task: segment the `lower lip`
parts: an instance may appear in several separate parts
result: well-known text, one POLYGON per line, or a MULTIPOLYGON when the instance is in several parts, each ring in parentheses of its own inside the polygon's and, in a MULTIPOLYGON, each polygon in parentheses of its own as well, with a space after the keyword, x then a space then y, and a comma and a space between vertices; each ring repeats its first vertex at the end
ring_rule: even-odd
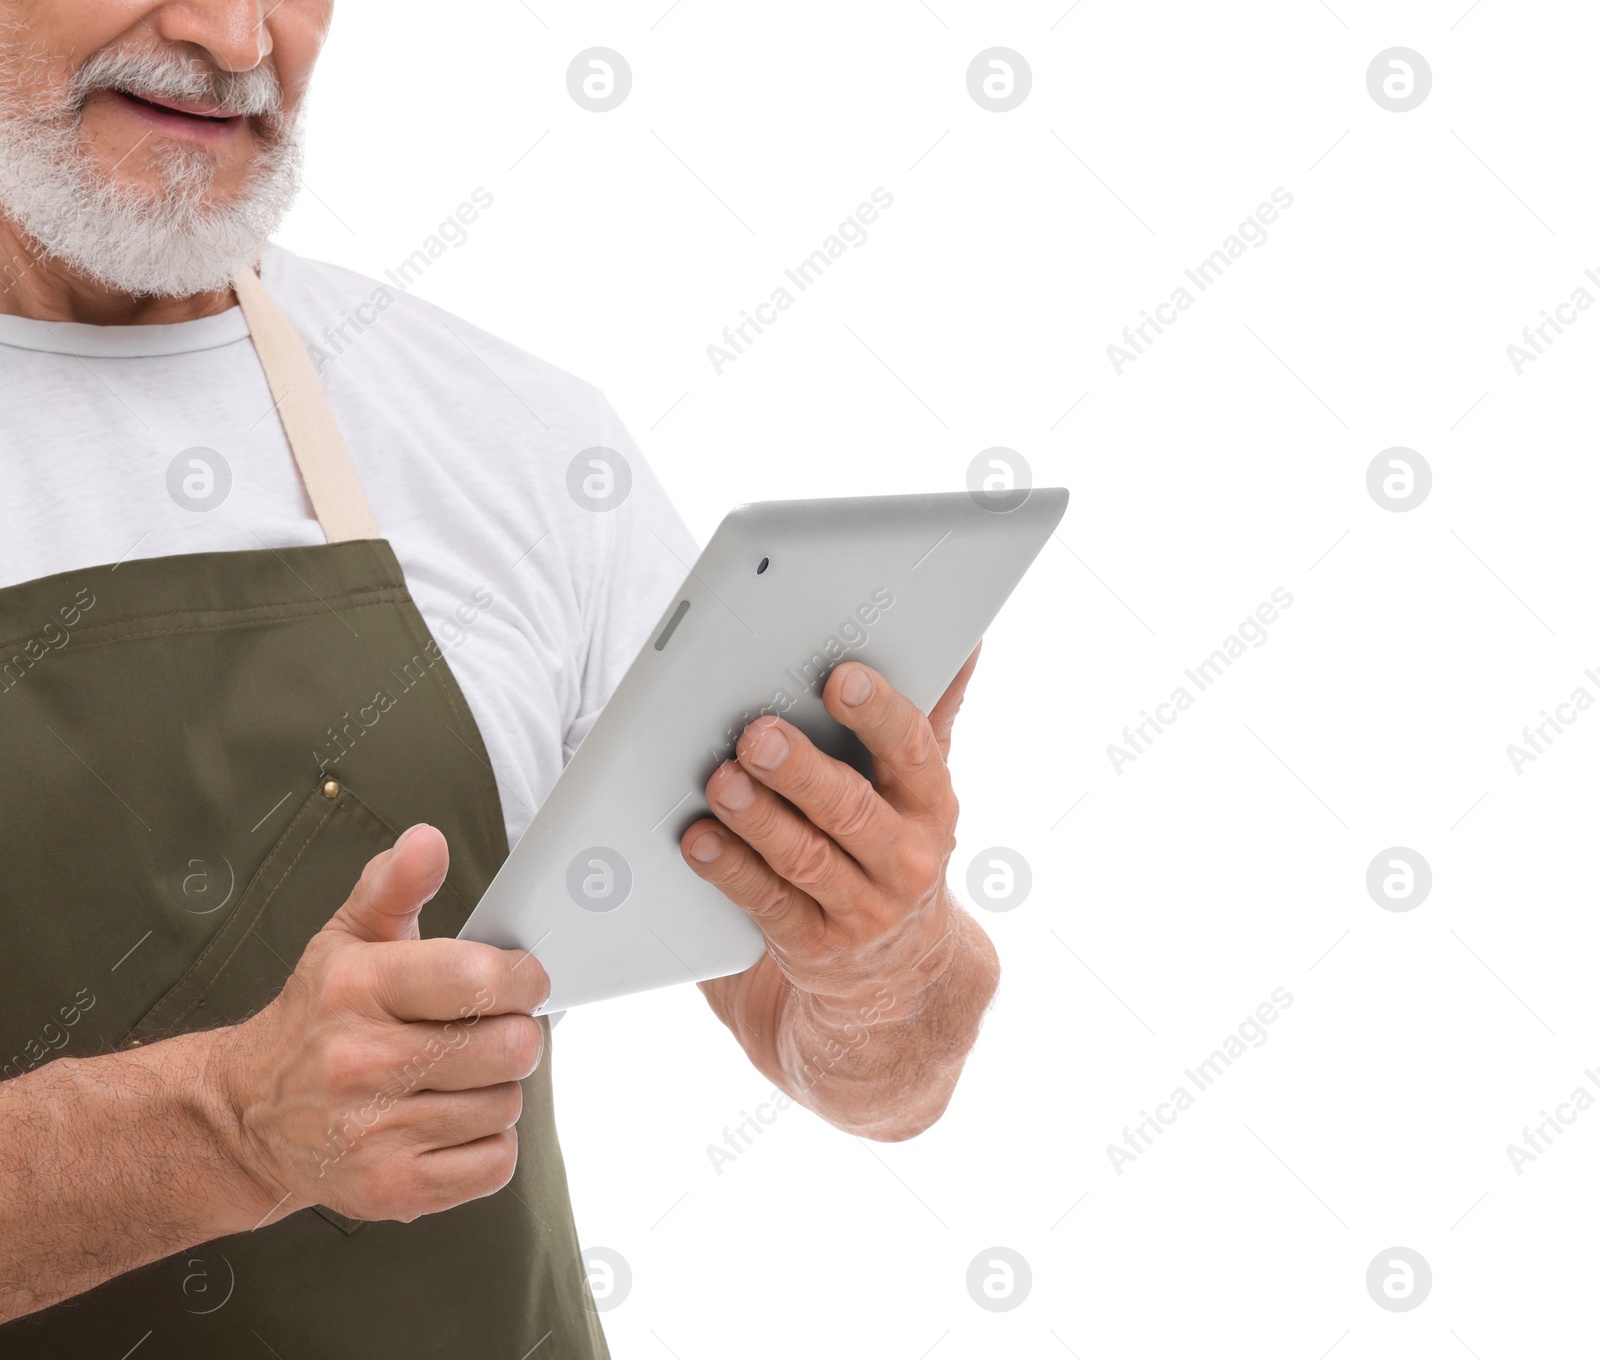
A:
POLYGON ((109 98, 122 110, 167 136, 177 140, 210 145, 214 145, 232 140, 245 120, 241 115, 222 119, 208 119, 193 117, 128 98, 117 91, 108 91, 109 98))

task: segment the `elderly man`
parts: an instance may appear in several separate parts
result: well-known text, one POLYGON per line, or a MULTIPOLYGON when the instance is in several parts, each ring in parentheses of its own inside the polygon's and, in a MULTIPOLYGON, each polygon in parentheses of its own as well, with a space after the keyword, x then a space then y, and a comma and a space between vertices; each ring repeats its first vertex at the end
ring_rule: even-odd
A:
MULTIPOLYGON (((0 740, 8 777, 0 785, 0 1356, 222 1356, 602 1356, 551 1113, 547 979, 535 958, 453 938, 668 601, 695 547, 598 391, 395 289, 266 244, 297 188, 303 98, 332 14, 327 0, 0 0, 0 466, 0 740), (601 512, 567 491, 569 465, 600 448, 630 465, 632 493, 601 512), (305 349, 344 327, 336 358, 305 349)), ((684 861, 760 922, 770 948, 750 971, 701 986, 757 1069, 835 1126, 876 1139, 910 1138, 942 1113, 998 980, 993 948, 944 883, 956 809, 943 756, 972 661, 928 717, 864 665, 837 667, 824 699, 875 755, 873 782, 823 755, 778 717, 753 723, 706 789, 715 814, 684 833, 684 861)))

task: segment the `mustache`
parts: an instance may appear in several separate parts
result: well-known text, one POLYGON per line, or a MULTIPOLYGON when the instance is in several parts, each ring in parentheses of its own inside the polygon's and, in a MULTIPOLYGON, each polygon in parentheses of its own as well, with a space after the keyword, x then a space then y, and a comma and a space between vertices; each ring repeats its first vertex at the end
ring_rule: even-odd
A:
POLYGON ((74 74, 68 93, 75 107, 80 108, 91 93, 103 89, 115 89, 140 97, 211 103, 223 114, 277 119, 283 112, 283 93, 275 73, 264 64, 241 72, 222 71, 200 60, 187 58, 169 49, 128 50, 112 48, 99 51, 74 74))

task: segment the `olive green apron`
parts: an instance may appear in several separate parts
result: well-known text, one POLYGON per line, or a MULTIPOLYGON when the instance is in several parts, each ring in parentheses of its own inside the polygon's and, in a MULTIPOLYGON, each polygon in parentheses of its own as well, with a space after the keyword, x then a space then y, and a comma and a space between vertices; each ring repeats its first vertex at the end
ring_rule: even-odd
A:
MULTIPOLYGON (((416 821, 438 826, 450 842, 450 874, 420 918, 424 936, 455 936, 508 852, 500 800, 485 746, 462 692, 411 598, 393 550, 377 533, 305 348, 253 273, 241 272, 235 288, 327 545, 169 556, 73 570, 0 590, 0 1065, 9 1079, 60 1056, 83 1057, 245 1019, 278 993, 307 942, 343 902, 367 861, 416 821)), ((501 1192, 410 1223, 352 1221, 319 1206, 253 1232, 222 1238, 125 1274, 65 1303, 0 1327, 0 1357, 168 1360, 460 1357, 464 1360, 586 1360, 608 1354, 586 1286, 552 1111, 548 1021, 545 1060, 525 1083, 516 1177, 501 1192)), ((310 1155, 338 1155, 339 1134, 310 1155)))

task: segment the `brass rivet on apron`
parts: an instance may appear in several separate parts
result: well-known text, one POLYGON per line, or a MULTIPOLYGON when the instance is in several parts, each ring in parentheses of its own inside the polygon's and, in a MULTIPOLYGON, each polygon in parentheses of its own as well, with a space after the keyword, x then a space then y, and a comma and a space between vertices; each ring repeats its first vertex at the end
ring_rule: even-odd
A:
POLYGON ((338 797, 341 790, 341 784, 336 780, 330 778, 323 783, 321 787, 321 791, 324 796, 330 800, 338 797))

